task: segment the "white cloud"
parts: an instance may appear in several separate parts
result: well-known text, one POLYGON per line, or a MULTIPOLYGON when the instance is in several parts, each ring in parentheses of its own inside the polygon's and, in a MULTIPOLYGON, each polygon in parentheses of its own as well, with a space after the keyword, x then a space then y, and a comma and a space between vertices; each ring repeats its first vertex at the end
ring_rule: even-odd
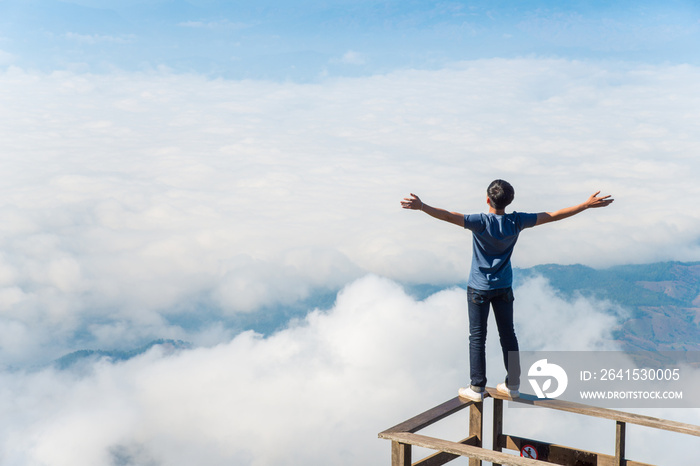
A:
MULTIPOLYGON (((150 74, 87 75, 62 72, 44 75, 11 68, 0 75, 5 95, 0 114, 0 152, 3 158, 0 293, 3 319, 35 330, 36 351, 66 351, 76 330, 106 337, 95 345, 153 337, 197 338, 167 320, 174 313, 199 312, 204 302, 222 315, 293 303, 319 289, 335 289, 366 272, 413 282, 450 283, 467 278, 471 248, 469 233, 399 208, 399 199, 413 191, 429 203, 466 213, 484 210, 484 187, 497 176, 510 180, 518 192, 513 208, 522 211, 552 210, 583 201, 594 190, 612 193, 617 199, 611 207, 523 233, 514 258, 516 266, 578 262, 596 266, 672 259, 697 260, 700 215, 687 207, 699 195, 697 153, 698 68, 690 66, 651 66, 526 59, 469 61, 437 71, 408 70, 380 76, 305 84, 214 80, 192 75, 150 74)), ((0 354, 11 365, 21 353, 5 345, 0 354)), ((224 334, 211 327, 207 335, 224 334)))
MULTIPOLYGON (((252 333, 243 333, 227 344, 165 356, 156 350, 123 364, 98 364, 91 375, 76 378, 71 373, 48 370, 33 374, 5 373, 3 387, 16 394, 22 393, 28 410, 15 411, 10 397, 4 397, 2 429, 12 441, 2 446, 3 464, 110 464, 110 455, 132 453, 160 465, 192 464, 193 460, 211 465, 224 464, 357 464, 384 456, 385 445, 375 439, 378 430, 402 414, 403 404, 426 389, 442 397, 434 378, 454 378, 458 372, 444 363, 464 361, 454 349, 464 336, 453 329, 465 326, 462 291, 442 292, 424 303, 413 301, 392 283, 370 276, 350 286, 339 296, 336 308, 329 312, 315 311, 304 321, 266 339, 252 333), (443 362, 425 369, 426 351, 435 342, 426 329, 442 334, 439 353, 443 362), (308 448, 295 448, 302 441, 308 448)), ((446 385, 451 396, 454 383, 446 385)))
MULTIPOLYGON (((290 306, 316 292, 342 287, 368 272, 408 282, 451 283, 467 277, 470 256, 470 234, 399 208, 399 199, 413 191, 429 203, 464 212, 483 211, 485 185, 498 176, 512 181, 518 194, 513 209, 528 211, 551 210, 578 203, 598 188, 617 197, 612 207, 523 233, 514 259, 517 266, 578 262, 596 266, 670 259, 699 259, 700 214, 692 209, 699 190, 698 67, 535 59, 469 61, 434 71, 404 70, 385 75, 302 84, 225 80, 167 73, 94 75, 63 72, 41 74, 12 67, 0 73, 0 155, 4 175, 0 183, 0 369, 0 463, 12 465, 149 464, 377 464, 388 460, 389 444, 376 439, 376 432, 449 398, 466 382, 466 316, 463 292, 451 289, 417 303, 391 281, 371 276, 346 286, 332 311, 317 312, 266 339, 248 332, 235 336, 220 320, 270 306, 290 306), (204 346, 171 356, 155 351, 121 364, 96 363, 92 372, 21 371, 86 345, 96 348, 131 347, 156 337, 185 339, 204 346), (176 323, 178 316, 202 316, 214 322, 196 330, 176 323)), ((517 328, 524 349, 606 348, 613 323, 611 303, 560 299, 539 279, 517 290, 517 328)), ((87 45, 131 43, 135 37, 67 33, 62 38, 87 45)), ((557 37, 561 24, 592 30, 603 24, 566 17, 543 23, 557 37)), ((489 380, 498 381, 503 372, 496 338, 489 339, 489 380)), ((247 25, 225 21, 180 23, 187 28, 241 28, 247 25)), ((368 57, 350 49, 338 62, 362 66, 368 57)), ((697 423, 697 410, 659 414, 697 423)), ((517 418, 535 437, 552 419, 542 417, 543 426, 517 418)), ((649 433, 631 439, 640 450, 655 444, 649 433)), ((564 444, 572 436, 567 423, 556 430, 564 444)), ((0 66, 14 62, 15 56, 0 50, 0 66)), ((679 461, 695 448, 672 448, 679 461)))
MULTIPOLYGON (((462 289, 445 290, 421 302, 408 297, 395 282, 369 275, 347 286, 340 294, 331 310, 315 312, 266 339, 249 331, 215 347, 192 349, 169 355, 156 348, 142 356, 120 364, 96 363, 88 373, 59 372, 48 369, 33 373, 9 372, 0 373, 0 439, 0 462, 10 465, 72 465, 118 464, 117 457, 126 464, 187 465, 195 463, 211 465, 380 464, 389 459, 390 443, 376 438, 376 433, 456 395, 456 389, 468 381, 466 297, 462 289)), ((581 325, 568 325, 584 309, 589 319, 602 324, 596 330, 590 325, 585 344, 599 348, 609 336, 610 328, 600 304, 579 299, 571 304, 556 297, 544 282, 536 280, 516 290, 519 336, 522 348, 543 349, 539 327, 524 325, 522 319, 549 320, 546 330, 559 336, 561 342, 581 341, 581 325)), ((508 431, 571 442, 594 421, 562 421, 556 414, 538 413, 538 422, 531 421, 530 410, 507 410, 508 431)), ((492 331, 487 355, 490 383, 498 381, 503 371, 497 339, 492 331)), ((667 455, 666 461, 687 459, 694 449, 677 449, 667 455)), ((698 422, 697 410, 685 410, 682 415, 685 421, 698 422)), ((656 432, 641 432, 632 438, 650 440, 656 432)), ((629 448, 630 457, 644 461, 639 450, 629 448)))
POLYGON ((527 346, 522 350, 535 351, 583 351, 587 350, 608 351, 621 349, 613 342, 612 331, 620 320, 628 316, 628 312, 619 305, 605 301, 598 301, 578 296, 572 301, 568 301, 558 295, 544 278, 539 277, 526 281, 519 290, 517 311, 514 318, 517 326, 527 336, 527 346), (571 332, 562 332, 561 327, 564 321, 571 332), (522 306, 520 301, 525 301, 522 306))

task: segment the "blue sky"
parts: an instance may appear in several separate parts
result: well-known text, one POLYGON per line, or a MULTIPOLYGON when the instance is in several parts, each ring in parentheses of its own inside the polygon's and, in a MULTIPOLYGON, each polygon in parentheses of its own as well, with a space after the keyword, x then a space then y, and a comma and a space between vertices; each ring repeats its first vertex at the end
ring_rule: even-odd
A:
POLYGON ((690 1, 650 2, 547 2, 365 1, 189 1, 149 1, 139 2, 85 1, 65 2, 42 0, 24 1, 6 0, 0 3, 0 63, 41 70, 70 69, 104 73, 116 68, 124 70, 151 70, 164 66, 175 71, 235 78, 312 81, 325 76, 359 76, 406 68, 438 68, 456 61, 498 57, 554 57, 574 59, 624 60, 651 63, 697 63, 696 46, 700 40, 699 7, 690 1))
MULTIPOLYGON (((468 214, 485 210, 485 188, 494 178, 507 178, 516 188, 513 210, 536 212, 576 205, 599 189, 616 197, 612 206, 525 232, 512 259, 518 268, 548 263, 606 266, 671 260, 700 261, 700 212, 692 208, 700 196, 700 82, 698 8, 689 2, 214 2, 65 2, 0 0, 0 379, 0 463, 15 466, 175 465, 388 464, 389 447, 375 433, 455 396, 468 371, 464 289, 471 257, 471 237, 463 230, 400 208, 399 200, 413 191, 428 203, 468 214), (51 368, 50 362, 76 350, 132 350, 159 338, 191 342, 191 348, 172 353, 160 347, 127 362, 91 361, 70 370, 51 368), (280 330, 266 336, 243 330, 239 322, 269 321, 273 309, 280 330), (422 301, 406 294, 401 284, 428 284, 443 290, 422 301)), ((544 350, 611 349, 611 329, 626 316, 624 305, 578 297, 565 301, 542 279, 518 286, 516 325, 523 349, 544 350)), ((637 432, 628 442, 632 459, 654 463, 684 462, 695 449, 683 438, 662 439, 637 432)), ((539 424, 512 416, 522 434, 557 431, 556 443, 571 444, 580 436, 572 428, 603 431, 582 421, 547 430, 556 420, 542 417, 539 424)), ((490 338, 488 376, 495 385, 502 375, 497 338, 490 338)), ((697 410, 654 414, 700 424, 697 410)))

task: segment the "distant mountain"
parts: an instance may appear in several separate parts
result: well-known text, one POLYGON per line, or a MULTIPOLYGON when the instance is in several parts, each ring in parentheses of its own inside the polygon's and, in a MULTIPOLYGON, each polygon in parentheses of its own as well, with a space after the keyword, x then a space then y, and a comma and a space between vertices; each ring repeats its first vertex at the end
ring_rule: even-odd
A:
MULTIPOLYGON (((595 269, 581 265, 564 265, 548 264, 517 270, 515 274, 515 287, 529 278, 541 276, 547 279, 552 287, 565 298, 571 298, 578 294, 615 303, 630 311, 630 317, 614 330, 614 336, 624 350, 685 351, 700 351, 700 263, 665 262, 651 264, 618 266, 605 269, 595 269)), ((239 314, 234 318, 205 313, 192 313, 174 318, 172 323, 191 329, 205 326, 213 319, 220 319, 230 328, 241 331, 250 330, 269 335, 287 326, 290 320, 303 317, 314 308, 328 309, 333 306, 338 290, 323 289, 314 293, 306 299, 290 305, 266 308, 258 312, 239 314)), ((128 351, 102 350, 82 350, 73 352, 54 361, 53 366, 59 369, 79 370, 97 360, 124 361, 140 355, 159 345, 172 352, 191 348, 191 344, 181 341, 160 339, 128 351)), ((423 299, 446 288, 463 286, 463 282, 450 285, 405 285, 406 291, 417 299, 423 299)))
MULTIPOLYGON (((552 287, 563 296, 570 299, 576 294, 614 302, 630 312, 629 318, 612 333, 624 350, 632 351, 639 350, 669 351, 676 350, 700 350, 700 262, 663 262, 649 264, 616 266, 604 269, 596 269, 581 265, 568 265, 546 264, 524 269, 517 269, 515 273, 515 287, 530 277, 541 276, 547 279, 552 287)), ((317 308, 326 309, 332 307, 338 290, 325 290, 312 294, 308 299, 294 304, 243 315, 235 325, 243 329, 253 329, 266 335, 286 326, 290 319, 303 317, 310 309, 317 308)), ((462 282, 447 285, 405 284, 404 289, 416 299, 423 299, 446 288, 466 286, 462 282)))
POLYGON ((616 339, 625 350, 653 350, 657 351, 700 350, 700 262, 685 263, 679 262, 664 262, 651 264, 618 266, 605 269, 595 269, 580 265, 541 265, 526 269, 518 269, 516 285, 526 279, 535 276, 541 276, 547 279, 552 287, 569 298, 576 293, 601 299, 606 299, 618 304, 631 311, 631 316, 614 333, 616 339))
POLYGON ((74 368, 87 362, 93 362, 100 359, 106 359, 112 362, 128 360, 145 353, 155 346, 161 346, 166 352, 171 353, 181 350, 191 348, 191 344, 183 341, 157 339, 143 346, 130 350, 125 351, 105 350, 81 350, 70 353, 54 361, 53 366, 58 369, 62 370, 74 368))

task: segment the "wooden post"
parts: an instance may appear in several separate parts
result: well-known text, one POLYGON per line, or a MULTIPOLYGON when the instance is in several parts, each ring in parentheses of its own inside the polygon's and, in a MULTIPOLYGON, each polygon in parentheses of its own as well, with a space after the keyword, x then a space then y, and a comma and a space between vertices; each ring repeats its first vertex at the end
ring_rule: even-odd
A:
MULTIPOLYGON (((493 431, 492 450, 500 452, 502 451, 500 438, 501 438, 503 431, 503 400, 494 398, 493 411, 493 431)), ((494 463, 493 466, 501 466, 500 464, 494 463)))
POLYGON ((619 419, 616 423, 616 430, 615 453, 615 466, 624 466, 626 462, 625 461, 625 442, 626 426, 625 422, 619 421, 619 419))
POLYGON ((404 444, 396 441, 392 441, 392 466, 411 466, 412 461, 411 456, 411 444, 404 444))
MULTIPOLYGON (((474 446, 482 447, 483 425, 483 402, 480 402, 471 404, 470 410, 469 436, 476 436, 476 445, 474 446)), ((481 460, 476 458, 469 458, 469 466, 481 466, 481 460)))

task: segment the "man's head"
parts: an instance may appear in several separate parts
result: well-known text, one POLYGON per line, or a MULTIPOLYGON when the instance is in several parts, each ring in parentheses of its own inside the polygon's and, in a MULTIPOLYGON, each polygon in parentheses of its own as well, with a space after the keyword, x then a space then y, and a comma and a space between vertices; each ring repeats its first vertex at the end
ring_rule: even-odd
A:
POLYGON ((497 210, 502 210, 512 202, 514 198, 514 189, 509 183, 501 179, 497 179, 492 182, 487 189, 487 195, 492 207, 497 210))

